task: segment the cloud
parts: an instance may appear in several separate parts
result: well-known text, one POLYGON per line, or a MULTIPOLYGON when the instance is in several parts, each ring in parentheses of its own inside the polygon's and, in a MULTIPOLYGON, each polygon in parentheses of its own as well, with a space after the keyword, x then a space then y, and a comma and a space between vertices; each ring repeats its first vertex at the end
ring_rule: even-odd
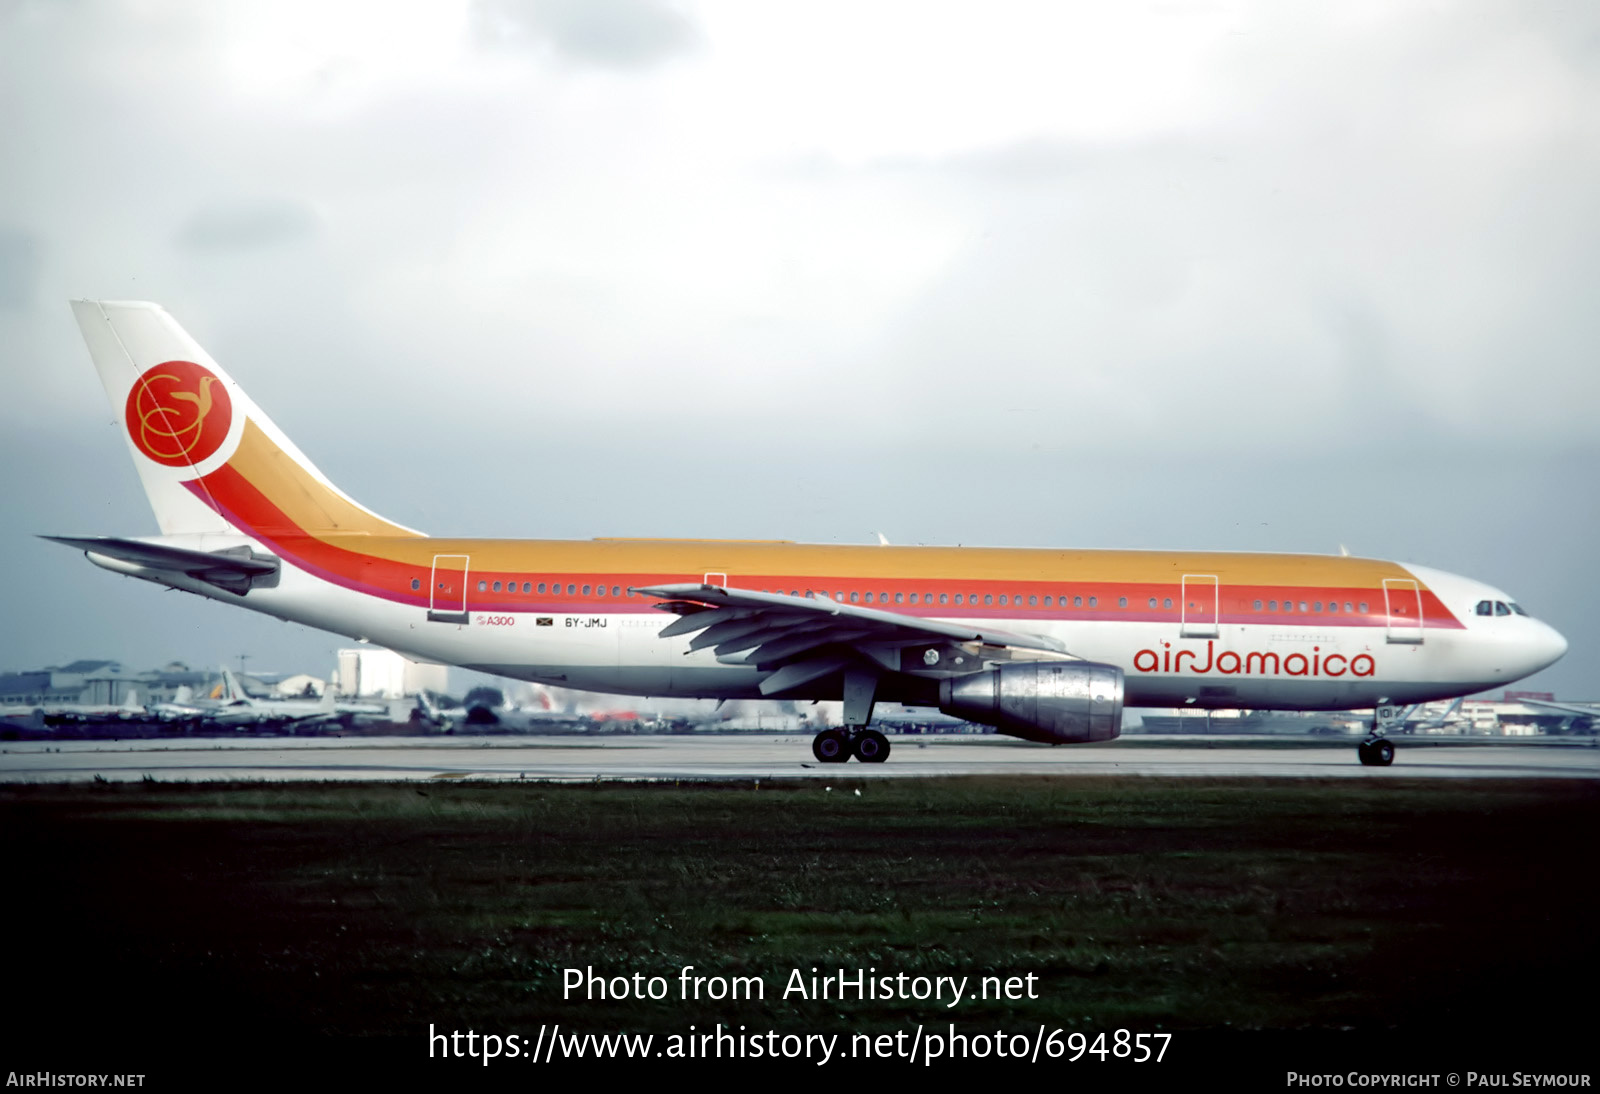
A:
POLYGON ((480 0, 477 11, 480 33, 490 41, 513 43, 525 40, 546 43, 569 61, 623 71, 645 69, 692 50, 699 39, 696 27, 685 15, 668 5, 648 0, 480 0))
POLYGON ((319 228, 319 217, 309 205, 293 201, 265 201, 206 208, 197 211, 178 229, 177 240, 180 247, 195 251, 226 251, 262 248, 299 240, 315 234, 319 228))
POLYGON ((31 303, 40 277, 41 265, 41 248, 37 236, 15 230, 0 228, 0 310, 21 310, 31 303))

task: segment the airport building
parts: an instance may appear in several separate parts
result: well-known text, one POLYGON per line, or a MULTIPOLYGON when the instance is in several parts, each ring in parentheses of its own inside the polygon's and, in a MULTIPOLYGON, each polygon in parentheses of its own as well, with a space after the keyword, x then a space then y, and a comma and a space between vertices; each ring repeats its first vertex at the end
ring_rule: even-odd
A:
POLYGON ((131 703, 171 702, 182 687, 194 694, 204 694, 220 683, 220 676, 216 671, 198 672, 179 662, 170 663, 162 669, 144 672, 126 672, 119 662, 107 660, 79 660, 66 665, 29 671, 0 673, 0 707, 39 707, 66 704, 118 706, 131 703))
POLYGON ((439 693, 448 691, 448 666, 412 661, 388 649, 377 647, 338 650, 338 667, 331 681, 337 695, 351 698, 396 699, 414 697, 425 691, 439 693))

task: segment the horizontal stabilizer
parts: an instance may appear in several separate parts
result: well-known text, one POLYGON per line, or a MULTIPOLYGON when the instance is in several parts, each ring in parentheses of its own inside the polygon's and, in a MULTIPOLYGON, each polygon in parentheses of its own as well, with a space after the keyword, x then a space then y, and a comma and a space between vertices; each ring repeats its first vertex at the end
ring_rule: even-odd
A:
POLYGON ((103 558, 127 565, 107 567, 136 576, 154 576, 134 572, 138 570, 181 574, 241 595, 253 587, 275 584, 280 564, 276 557, 258 555, 246 546, 210 552, 117 537, 75 537, 43 536, 43 538, 82 550, 99 566, 103 558))

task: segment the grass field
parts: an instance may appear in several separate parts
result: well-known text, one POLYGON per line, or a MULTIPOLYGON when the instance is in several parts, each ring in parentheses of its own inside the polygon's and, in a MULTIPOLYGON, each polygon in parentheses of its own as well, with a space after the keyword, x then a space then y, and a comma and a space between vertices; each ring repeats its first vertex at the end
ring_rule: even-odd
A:
POLYGON ((420 1058, 428 1025, 519 1032, 546 1021, 593 1030, 682 1030, 689 1022, 797 1030, 889 1030, 948 1020, 988 1029, 1361 1031, 1433 1044, 1490 1030, 1557 1039, 1593 1024, 1589 991, 1596 975, 1594 838, 1600 793, 1591 782, 1186 780, 1076 778, 849 781, 831 783, 544 786, 535 784, 0 786, 13 1036, 46 1052, 92 1028, 100 1045, 135 1046, 166 1038, 268 1037, 287 1048, 412 1042, 420 1058), (1036 976, 1036 998, 938 1003, 781 998, 791 969, 941 976, 1036 976), (662 1002, 562 999, 563 969, 592 967, 601 975, 662 975, 672 991, 662 1002), (688 964, 704 975, 762 977, 765 999, 684 1002, 677 973, 688 964))

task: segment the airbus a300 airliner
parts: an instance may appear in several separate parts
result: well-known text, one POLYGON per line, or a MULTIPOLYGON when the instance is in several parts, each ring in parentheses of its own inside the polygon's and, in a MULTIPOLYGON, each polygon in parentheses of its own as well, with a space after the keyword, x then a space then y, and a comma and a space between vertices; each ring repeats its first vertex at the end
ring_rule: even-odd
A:
POLYGON ((884 761, 890 743, 870 726, 875 701, 932 707, 1028 740, 1058 744, 1109 740, 1119 735, 1124 705, 1313 710, 1374 709, 1372 731, 1357 749, 1362 764, 1388 765, 1395 754, 1388 736, 1403 705, 1470 694, 1527 676, 1560 659, 1568 643, 1497 588, 1435 569, 1360 558, 1290 554, 803 545, 785 541, 607 539, 564 541, 435 538, 383 519, 336 488, 164 310, 151 303, 76 301, 73 308, 158 520, 159 537, 54 537, 109 570, 391 648, 408 656, 561 687, 648 696, 843 700, 844 726, 816 734, 812 750, 822 762, 884 761))

